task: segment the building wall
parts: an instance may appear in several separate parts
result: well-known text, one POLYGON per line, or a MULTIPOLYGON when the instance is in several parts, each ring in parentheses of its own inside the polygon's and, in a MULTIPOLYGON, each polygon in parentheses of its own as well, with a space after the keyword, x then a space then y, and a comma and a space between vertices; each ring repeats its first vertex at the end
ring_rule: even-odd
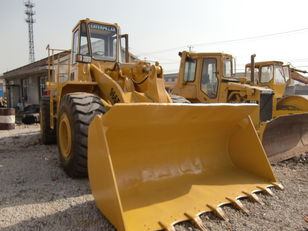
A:
POLYGON ((16 107, 17 105, 21 100, 20 95, 21 97, 21 83, 20 79, 13 79, 8 82, 7 88, 8 102, 8 106, 11 107, 16 107))
POLYGON ((302 95, 308 95, 308 85, 296 85, 295 88, 295 94, 302 95))
POLYGON ((41 74, 42 75, 36 76, 29 76, 27 77, 9 80, 6 89, 7 89, 8 103, 9 107, 16 107, 19 102, 24 104, 22 105, 25 106, 33 104, 39 104, 41 95, 40 91, 40 87, 45 84, 45 80, 43 85, 41 84, 40 83, 40 78, 46 76, 41 74))
POLYGON ((27 105, 32 104, 39 104, 39 77, 35 76, 37 77, 29 77, 28 80, 28 87, 27 92, 28 96, 24 103, 27 105))
POLYGON ((174 87, 176 84, 178 77, 178 73, 173 73, 169 74, 164 74, 164 78, 165 86, 168 92, 171 92, 174 87))
POLYGON ((165 83, 166 82, 174 82, 175 83, 176 82, 178 77, 178 73, 171 73, 169 74, 164 74, 165 83))
POLYGON ((1 90, 5 91, 4 82, 5 81, 0 79, 0 90, 1 90))

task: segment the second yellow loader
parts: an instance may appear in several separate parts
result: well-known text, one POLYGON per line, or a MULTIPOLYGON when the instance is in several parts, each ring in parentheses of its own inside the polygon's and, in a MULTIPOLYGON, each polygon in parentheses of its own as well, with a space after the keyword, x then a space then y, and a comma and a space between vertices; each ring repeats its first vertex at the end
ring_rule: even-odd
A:
MULTIPOLYGON (((173 90, 173 94, 184 97, 193 103, 256 103, 261 107, 251 115, 252 120, 258 132, 270 161, 274 163, 286 159, 304 152, 308 150, 308 101, 305 96, 288 96, 282 97, 286 82, 283 75, 283 67, 275 63, 266 64, 254 79, 260 79, 261 84, 257 84, 244 78, 235 78, 235 62, 230 54, 220 53, 200 53, 184 51, 180 53, 181 61, 178 80, 173 90)), ((254 63, 254 57, 252 57, 252 63, 254 63)), ((261 66, 256 63, 256 67, 261 66)))
POLYGON ((307 80, 298 73, 303 71, 290 67, 290 65, 283 65, 283 62, 277 61, 272 61, 254 62, 255 54, 252 57, 252 62, 245 65, 245 74, 248 81, 246 82, 252 86, 266 87, 274 91, 272 102, 272 114, 273 120, 267 123, 263 128, 264 131, 262 135, 264 147, 272 161, 276 161, 286 159, 298 154, 305 153, 308 149, 308 95, 295 95, 288 91, 288 85, 295 79, 303 83, 307 80))

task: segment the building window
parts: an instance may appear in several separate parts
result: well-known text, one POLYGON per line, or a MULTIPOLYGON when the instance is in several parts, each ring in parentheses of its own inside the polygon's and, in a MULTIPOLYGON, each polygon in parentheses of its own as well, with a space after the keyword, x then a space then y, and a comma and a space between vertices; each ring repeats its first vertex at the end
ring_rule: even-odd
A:
POLYGON ((24 102, 28 100, 28 92, 29 80, 27 79, 23 79, 22 82, 22 98, 24 102))
POLYGON ((47 94, 45 92, 46 88, 47 76, 42 76, 44 77, 40 77, 40 97, 41 97, 47 94))

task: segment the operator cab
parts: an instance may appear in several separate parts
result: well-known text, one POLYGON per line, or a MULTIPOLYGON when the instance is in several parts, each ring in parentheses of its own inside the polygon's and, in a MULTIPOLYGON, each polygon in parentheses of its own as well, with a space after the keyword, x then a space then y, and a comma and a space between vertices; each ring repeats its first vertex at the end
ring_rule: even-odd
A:
MULTIPOLYGON (((287 77, 283 67, 283 63, 278 61, 268 61, 264 62, 256 62, 254 72, 255 72, 255 76, 257 76, 258 83, 265 86, 269 86, 269 84, 286 84, 287 80, 287 77)), ((246 79, 247 77, 250 81, 251 68, 251 64, 246 64, 245 71, 246 79)))
POLYGON ((80 21, 73 30, 72 58, 72 63, 74 64, 78 62, 85 63, 91 63, 93 59, 94 61, 117 62, 129 62, 125 59, 128 57, 128 47, 123 48, 121 45, 121 38, 125 38, 125 47, 128 43, 127 41, 128 35, 120 35, 120 27, 116 24, 112 24, 104 23, 93 21, 89 19, 85 19, 80 21))
POLYGON ((204 56, 202 62, 201 85, 201 90, 210 98, 216 98, 218 93, 218 85, 222 82, 238 82, 238 80, 234 78, 235 76, 235 65, 234 67, 235 62, 232 56, 226 54, 218 53, 216 56, 212 54, 212 58, 210 54, 208 57, 204 56))
MULTIPOLYGON (((275 92, 275 98, 280 99, 285 93, 288 77, 285 72, 283 65, 283 62, 277 61, 267 61, 263 62, 256 62, 255 65, 255 74, 257 82, 256 84, 263 87, 267 87, 271 89, 275 92)), ((245 71, 247 79, 250 75, 250 70, 251 64, 246 64, 245 71)))
POLYGON ((239 82, 235 77, 235 63, 234 59, 231 55, 223 53, 197 53, 184 51, 179 53, 181 60, 181 64, 178 83, 174 90, 174 93, 180 94, 189 99, 192 100, 196 97, 191 94, 198 94, 205 95, 204 99, 205 98, 211 100, 216 100, 219 94, 219 85, 223 82, 239 82), (180 85, 186 86, 186 88, 180 87, 180 85), (192 90, 184 90, 188 88, 192 90), (195 92, 197 93, 190 93, 195 92))

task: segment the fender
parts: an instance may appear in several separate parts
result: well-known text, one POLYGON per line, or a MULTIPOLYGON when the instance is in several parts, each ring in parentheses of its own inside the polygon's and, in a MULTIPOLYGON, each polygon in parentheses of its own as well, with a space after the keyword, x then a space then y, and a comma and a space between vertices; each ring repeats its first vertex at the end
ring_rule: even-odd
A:
POLYGON ((308 95, 295 95, 291 96, 288 96, 284 97, 278 101, 277 106, 277 110, 292 110, 304 112, 308 112, 308 95))

